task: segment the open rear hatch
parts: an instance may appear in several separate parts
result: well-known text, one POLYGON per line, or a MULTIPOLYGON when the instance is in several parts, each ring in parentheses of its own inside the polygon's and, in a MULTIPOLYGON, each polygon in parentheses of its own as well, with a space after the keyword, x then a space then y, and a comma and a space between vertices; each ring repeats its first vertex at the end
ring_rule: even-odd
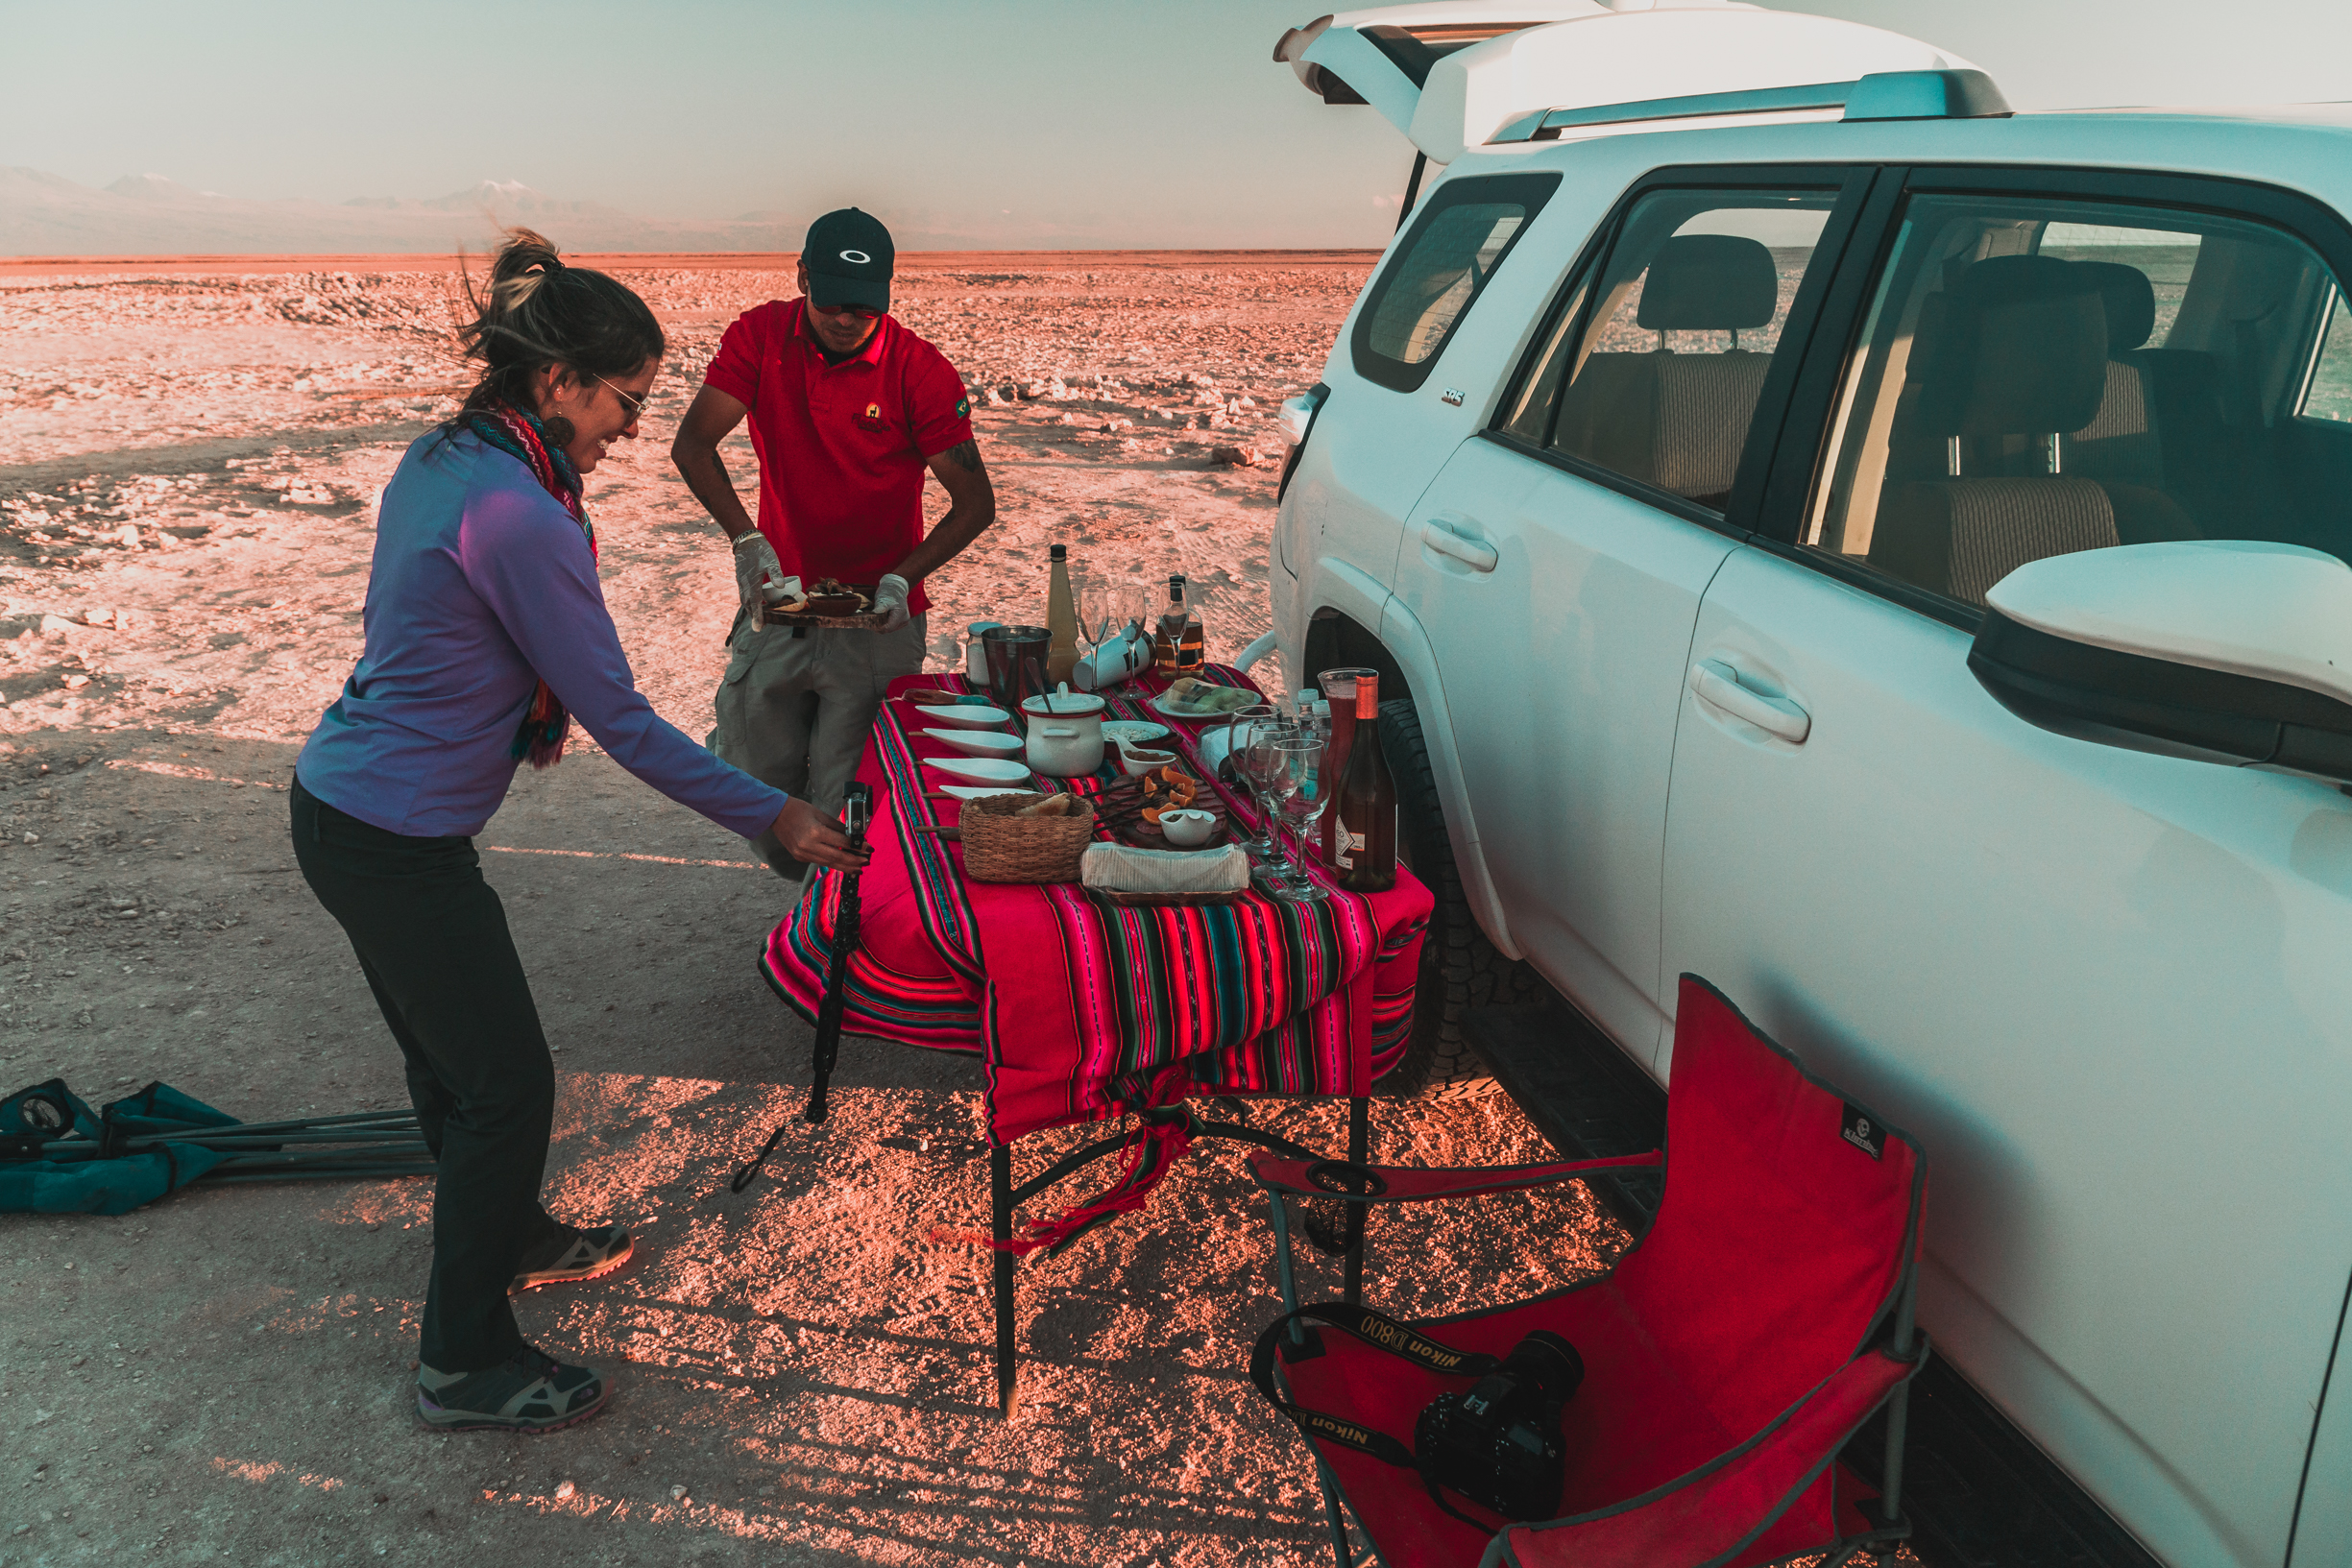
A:
POLYGON ((1973 70, 1968 60, 1919 40, 1861 24, 1716 0, 1612 11, 1591 0, 1433 0, 1326 15, 1282 35, 1273 55, 1328 104, 1369 104, 1436 163, 1445 164, 1487 141, 1561 133, 1546 115, 1702 95, 1822 86, 1821 103, 1792 99, 1793 109, 1717 109, 1805 116, 1833 115, 1844 101, 1843 89, 1867 74, 1973 70))

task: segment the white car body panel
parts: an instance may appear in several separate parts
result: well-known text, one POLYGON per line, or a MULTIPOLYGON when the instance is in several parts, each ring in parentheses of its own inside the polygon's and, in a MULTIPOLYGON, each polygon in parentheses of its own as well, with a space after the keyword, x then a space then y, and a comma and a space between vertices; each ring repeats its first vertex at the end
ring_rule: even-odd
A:
MULTIPOLYGON (((1297 477, 1341 469, 1356 521, 1321 533, 1302 577, 1276 567, 1275 626, 1294 661, 1341 560, 1389 588, 1379 630, 1415 689, 1444 705, 1423 718, 1463 868, 1498 947, 1513 933, 1547 977, 1662 1079, 1672 1056, 1628 993, 1672 1007, 1671 976, 1704 974, 1808 1063, 1922 1138, 1932 1168, 1923 1321, 1971 1380, 2168 1563, 2282 1564, 2294 1529, 2292 1568, 2352 1564, 2352 1366, 2342 1362, 2314 1431, 2352 1269, 2352 801, 2314 780, 2097 746, 2037 730, 2001 709, 1966 670, 1967 634, 1718 533, 1712 586, 1670 537, 1695 525, 1555 469, 1540 482, 1493 466, 1477 437, 1586 238, 1630 183, 1654 168, 1759 164, 1975 164, 2207 175, 2293 190, 2352 212, 2352 106, 2272 110, 2105 111, 1978 120, 1641 127, 1645 133, 1467 149, 1442 180, 1550 168, 1564 179, 1416 393, 1394 393, 1357 376, 1344 326, 1297 477), (1687 661, 1715 661, 1742 691, 1809 716, 1802 744, 1769 735, 1686 688, 1575 674, 1581 585, 1650 557, 1648 591, 1704 589, 1687 661), (1661 723, 1674 738, 1657 876, 1660 955, 1648 975, 1624 939, 1641 917, 1641 750, 1661 723), (1556 818, 1598 800, 1624 839, 1563 862, 1599 885, 1550 885, 1516 863, 1573 851, 1556 818), (1418 528, 1439 515, 1497 551, 1492 573, 1420 546, 1418 528), (1544 697, 1616 692, 1642 712, 1570 712, 1546 750, 1544 697), (1543 532, 1588 552, 1582 565, 1519 567, 1524 541, 1543 532), (1441 600, 1476 578, 1477 613, 1441 600)), ((1760 84, 1676 77, 1659 95, 1760 84)))

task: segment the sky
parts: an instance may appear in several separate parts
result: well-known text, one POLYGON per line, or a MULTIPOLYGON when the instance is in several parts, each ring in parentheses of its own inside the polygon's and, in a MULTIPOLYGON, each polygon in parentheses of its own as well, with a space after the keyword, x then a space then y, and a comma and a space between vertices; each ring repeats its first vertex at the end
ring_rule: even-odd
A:
MULTIPOLYGON (((1392 227, 1411 148, 1370 109, 1325 108, 1270 58, 1280 32, 1321 13, 1314 0, 861 0, 856 5, 787 0, 405 0, 398 5, 238 0, 110 0, 103 6, 0 0, 0 159, 95 185, 144 172, 241 198, 434 197, 497 179, 653 218, 723 219, 759 211, 802 217, 851 203, 961 244, 1017 247, 1378 245, 1392 227)), ((2200 0, 1809 0, 1779 8, 1839 15, 1916 36, 1984 65, 2019 108, 2352 99, 2352 7, 2343 0, 2278 0, 2230 7, 2200 0)))

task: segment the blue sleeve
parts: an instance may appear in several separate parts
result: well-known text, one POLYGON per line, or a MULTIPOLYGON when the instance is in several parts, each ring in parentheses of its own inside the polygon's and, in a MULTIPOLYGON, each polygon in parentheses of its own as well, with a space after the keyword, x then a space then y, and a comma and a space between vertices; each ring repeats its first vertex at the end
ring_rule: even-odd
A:
POLYGON ((532 667, 599 745, 621 766, 663 794, 746 838, 770 827, 788 796, 719 760, 658 715, 638 689, 603 596, 586 536, 560 504, 542 491, 478 487, 468 498, 460 541, 461 566, 470 584, 494 613, 532 667))

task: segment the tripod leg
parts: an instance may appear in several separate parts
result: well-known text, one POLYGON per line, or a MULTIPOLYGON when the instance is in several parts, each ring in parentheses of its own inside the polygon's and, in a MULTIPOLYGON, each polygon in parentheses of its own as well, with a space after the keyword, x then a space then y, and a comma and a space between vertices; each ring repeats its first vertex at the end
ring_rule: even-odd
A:
POLYGON ((1346 1516, 1329 1469, 1319 1453, 1316 1457, 1318 1475, 1334 1550, 1337 1568, 1356 1568, 1347 1540, 1346 1516))
MULTIPOLYGON (((1347 1204, 1346 1247, 1344 1279, 1344 1299, 1350 1304, 1360 1303, 1362 1291, 1364 1242, 1370 1208, 1369 1204, 1347 1204)), ((1347 1161, 1360 1167, 1367 1162, 1369 1154, 1369 1098, 1356 1097, 1350 1102, 1347 1161)))
POLYGON ((1011 1238, 1011 1170, 1009 1146, 997 1146, 990 1150, 991 1234, 1000 1246, 992 1254, 995 1328, 995 1372, 1000 1413, 1009 1420, 1015 1411, 1017 1369, 1014 1274, 1018 1259, 1002 1245, 1011 1238))

